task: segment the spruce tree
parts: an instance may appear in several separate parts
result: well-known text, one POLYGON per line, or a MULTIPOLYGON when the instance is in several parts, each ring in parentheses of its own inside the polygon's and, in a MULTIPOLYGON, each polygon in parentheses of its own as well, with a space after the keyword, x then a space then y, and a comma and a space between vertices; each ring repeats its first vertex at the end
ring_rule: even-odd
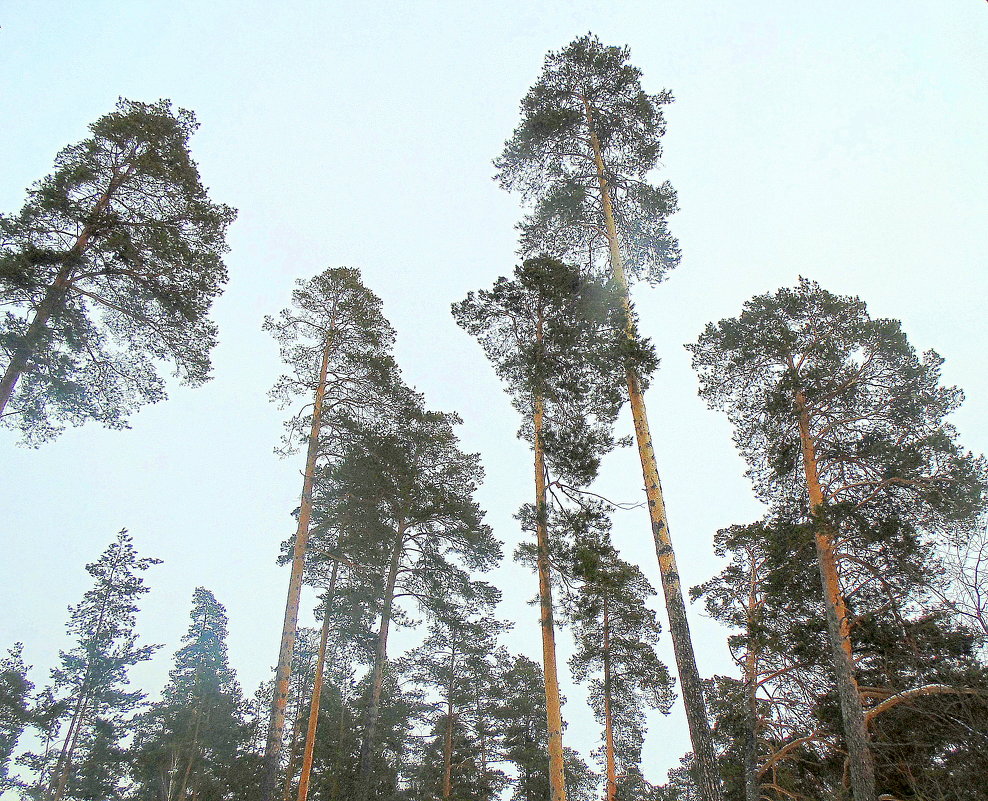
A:
POLYGON ((964 452, 956 443, 956 432, 944 418, 960 403, 960 391, 939 385, 941 357, 931 351, 918 357, 895 320, 872 319, 860 299, 834 295, 803 278, 795 288, 752 298, 738 317, 708 325, 697 344, 690 346, 701 381, 701 394, 712 407, 726 410, 736 429, 735 439, 747 462, 757 492, 785 517, 803 521, 811 530, 822 593, 821 598, 855 801, 876 799, 875 760, 860 679, 871 667, 858 638, 881 624, 883 607, 904 610, 929 568, 931 540, 974 525, 983 506, 986 485, 984 461, 964 452))
POLYGON ((122 530, 98 560, 85 566, 94 581, 79 604, 71 608, 67 631, 77 639, 73 648, 61 652, 59 666, 53 669, 47 705, 53 707, 48 740, 60 738, 61 746, 41 754, 26 754, 21 760, 37 774, 31 796, 56 801, 63 799, 112 799, 122 797, 121 782, 126 771, 126 753, 122 742, 132 728, 130 715, 144 697, 142 692, 125 690, 129 668, 150 658, 158 646, 141 645, 136 629, 137 600, 148 591, 141 574, 160 560, 139 557, 126 530, 122 530))
MULTIPOLYGON (((646 180, 649 172, 657 167, 665 125, 661 107, 673 100, 669 92, 650 95, 641 88, 641 71, 628 62, 629 49, 604 46, 597 37, 587 33, 560 51, 547 54, 543 72, 521 103, 521 121, 496 164, 502 187, 520 192, 533 211, 521 222, 523 254, 549 252, 578 261, 590 274, 609 273, 622 295, 628 341, 634 340, 634 322, 628 278, 656 283, 679 262, 679 248, 666 226, 666 217, 676 210, 675 193, 668 183, 655 187, 646 180)), ((645 407, 643 381, 648 375, 630 358, 623 369, 642 466, 652 530, 681 687, 704 801, 716 801, 721 795, 699 672, 696 663, 645 407)))
POLYGON ((10 776, 9 769, 11 757, 22 732, 27 723, 31 720, 30 695, 34 685, 27 677, 28 668, 23 661, 23 646, 18 642, 0 662, 0 794, 18 785, 10 776))
POLYGON ((247 788, 258 767, 246 754, 247 728, 243 717, 245 705, 239 685, 227 659, 227 619, 225 610, 209 590, 199 587, 193 594, 190 626, 174 659, 174 664, 160 700, 140 717, 131 751, 136 783, 135 798, 159 801, 183 801, 188 798, 215 801, 236 798, 247 788))
POLYGON ((216 339, 216 328, 206 315, 227 278, 221 256, 226 250, 226 230, 236 215, 233 209, 210 201, 188 149, 188 139, 198 126, 192 111, 174 110, 166 99, 150 104, 120 99, 116 109, 90 125, 91 137, 60 151, 52 174, 35 185, 19 215, 0 215, 0 297, 8 310, 0 323, 0 356, 5 362, 0 380, 0 422, 22 431, 26 442, 36 444, 54 437, 68 424, 79 425, 91 418, 113 428, 126 428, 128 415, 142 405, 166 397, 156 361, 171 361, 180 380, 194 387, 209 379, 209 353, 216 339))

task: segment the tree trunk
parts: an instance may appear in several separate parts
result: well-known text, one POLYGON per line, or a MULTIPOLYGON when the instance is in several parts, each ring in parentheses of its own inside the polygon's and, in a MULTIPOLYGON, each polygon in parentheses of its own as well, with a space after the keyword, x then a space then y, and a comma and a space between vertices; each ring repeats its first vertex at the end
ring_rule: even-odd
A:
MULTIPOLYGON (((713 746, 700 675, 697 667, 676 560, 670 536, 663 496, 639 378, 630 365, 626 370, 626 378, 637 443, 641 461, 653 537, 658 560, 665 604, 695 761, 698 790, 702 801, 720 801, 722 794, 720 778, 713 746)), ((600 145, 593 127, 593 120, 589 104, 584 98, 591 143, 594 152, 613 276, 622 290, 628 336, 633 332, 630 294, 621 256, 619 243, 600 145)))
POLYGON ((549 763, 550 801, 566 801, 566 794, 563 751, 561 707, 557 670, 553 610, 550 576, 544 455, 542 447, 543 405, 542 397, 537 396, 535 400, 534 417, 534 432, 536 503, 537 563, 541 620, 544 680, 546 699, 549 763))
POLYGON ((449 682, 447 690, 447 716, 444 740, 444 763, 443 786, 443 801, 450 801, 452 793, 452 762, 453 740, 453 703, 454 681, 455 648, 453 649, 450 656, 449 673, 449 682))
POLYGON ((274 801, 276 790, 291 672, 291 662, 295 641, 300 598, 312 505, 312 491, 317 457, 330 350, 332 345, 330 331, 324 348, 312 415, 298 524, 295 540, 289 588, 283 627, 264 761, 264 771, 261 790, 261 801, 274 801))
MULTIPOLYGON (((822 520, 814 519, 813 524, 818 563, 823 587, 827 629, 848 754, 850 781, 855 801, 876 801, 876 788, 873 761, 864 713, 856 680, 850 635, 849 620, 845 600, 840 587, 832 533, 828 525, 822 520)), ((809 416, 803 391, 797 391, 795 398, 804 471, 809 497, 811 515, 816 515, 824 503, 823 493, 819 478, 814 444, 810 434, 809 416)))
POLYGON ((135 148, 128 157, 127 167, 122 170, 116 169, 107 186, 90 213, 91 222, 83 227, 75 242, 63 258, 62 266, 38 306, 22 342, 14 348, 11 358, 0 381, 0 416, 2 416, 18 380, 41 341, 48 322, 61 308, 71 285, 76 261, 84 254, 95 232, 95 219, 108 205, 115 191, 123 184, 133 171, 135 165, 130 161, 136 153, 135 148))
POLYGON ((605 751, 606 777, 605 801, 615 801, 617 794, 613 725, 611 706, 611 673, 610 648, 610 629, 609 610, 606 594, 603 599, 603 637, 602 650, 604 681, 605 751))
POLYGON ((309 782, 312 767, 315 739, 318 723, 318 718, 320 706, 326 650, 328 637, 330 606, 334 596, 339 566, 339 562, 334 560, 327 596, 317 658, 307 729, 305 748, 298 788, 298 801, 306 801, 308 792, 309 782))
POLYGON ((185 770, 183 774, 182 782, 176 795, 177 801, 182 801, 185 797, 188 784, 191 774, 193 764, 197 754, 198 740, 202 717, 204 702, 203 696, 200 689, 199 697, 199 701, 197 705, 193 735, 185 770))
POLYGON ((399 526, 393 551, 383 599, 381 621, 378 638, 377 649, 373 671, 372 688, 366 716, 360 758, 360 770, 358 794, 359 801, 365 801, 369 798, 375 736, 383 684, 384 670, 387 660, 387 641, 397 576, 403 552, 405 527, 402 522, 399 526))
POLYGON ((756 571, 756 558, 752 555, 750 584, 747 613, 747 651, 745 656, 744 683, 746 710, 744 753, 744 766, 745 801, 759 801, 759 783, 757 773, 757 729, 758 721, 757 712, 758 662, 757 653, 753 643, 754 631, 754 620, 758 607, 756 571))
POLYGON ((305 708, 303 702, 303 689, 301 680, 298 687, 298 699, 295 717, 292 728, 292 733, 288 752, 289 756, 282 791, 282 801, 290 801, 292 794, 292 783, 298 762, 299 754, 299 745, 304 743, 300 737, 301 724, 305 708))

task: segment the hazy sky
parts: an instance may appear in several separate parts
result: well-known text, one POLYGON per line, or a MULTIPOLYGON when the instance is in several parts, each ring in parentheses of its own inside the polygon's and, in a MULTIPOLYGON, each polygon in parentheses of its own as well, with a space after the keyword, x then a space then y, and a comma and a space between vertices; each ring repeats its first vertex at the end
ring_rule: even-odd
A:
MULTIPOLYGON (((684 585, 696 585, 720 569, 710 544, 716 529, 760 516, 723 415, 705 410, 683 344, 695 340, 705 322, 736 314, 746 298, 810 276, 832 291, 862 296, 874 315, 901 318, 914 346, 943 354, 945 380, 966 389, 968 400, 955 419, 967 448, 988 450, 988 380, 984 367, 988 289, 988 6, 981 0, 839 0, 827 4, 690 0, 662 2, 231 2, 52 2, 0 3, 0 211, 17 212, 29 185, 46 174, 58 149, 87 135, 86 125, 112 109, 119 96, 150 102, 165 97, 195 111, 202 125, 191 145, 212 198, 240 209, 230 237, 229 286, 214 308, 220 332, 212 382, 196 391, 175 386, 169 399, 134 416, 131 431, 77 428, 38 450, 17 448, 13 432, 0 431, 0 531, 3 547, 0 648, 21 640, 39 685, 63 648, 66 611, 90 585, 83 563, 94 560, 121 527, 128 527, 141 554, 165 560, 150 572, 139 627, 148 641, 165 644, 154 661, 133 671, 134 683, 154 694, 163 685, 196 585, 207 586, 229 610, 231 660, 250 693, 276 660, 288 573, 274 564, 280 541, 293 532, 302 462, 274 456, 283 416, 265 397, 280 370, 275 342, 260 330, 261 318, 287 305, 293 281, 336 265, 359 267, 398 332, 397 356, 408 381, 424 392, 430 406, 461 413, 464 448, 481 452, 487 476, 478 498, 509 557, 492 579, 506 591, 500 614, 516 623, 508 646, 539 658, 535 577, 509 560, 520 535, 512 514, 533 495, 530 456, 514 435, 519 421, 477 345, 451 321, 448 305, 513 269, 518 200, 493 184, 491 162, 515 126, 519 101, 541 70, 544 54, 591 30, 607 44, 629 44, 647 89, 673 91, 661 178, 678 188, 681 210, 670 222, 685 254, 681 266, 660 287, 635 290, 643 328, 664 359, 647 401, 684 585)), ((689 746, 679 705, 671 716, 654 718, 643 759, 647 778, 658 782, 689 746)), ((615 544, 657 584, 657 568, 644 509, 616 514, 615 544)), ((600 491, 623 502, 643 498, 637 455, 629 450, 606 458, 600 491)), ((690 610, 702 673, 731 672, 723 628, 690 610)), ((564 667, 566 740, 589 756, 598 730, 564 667)))

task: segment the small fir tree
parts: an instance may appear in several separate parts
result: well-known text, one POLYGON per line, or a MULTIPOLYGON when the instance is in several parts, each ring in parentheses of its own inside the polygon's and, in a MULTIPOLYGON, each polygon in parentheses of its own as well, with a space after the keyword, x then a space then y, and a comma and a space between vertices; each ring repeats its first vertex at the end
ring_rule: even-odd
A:
POLYGON ((209 590, 199 587, 193 594, 190 626, 175 657, 162 698, 140 717, 131 751, 137 785, 134 798, 158 801, 183 801, 188 798, 217 801, 239 797, 237 792, 246 789, 258 766, 246 754, 248 731, 243 717, 245 704, 234 673, 228 664, 226 643, 227 619, 225 610, 209 590))
POLYGON ((122 797, 121 781, 126 771, 127 754, 122 742, 132 729, 131 714, 144 697, 142 692, 125 690, 129 668, 150 658, 158 646, 141 645, 136 629, 137 600, 148 591, 141 574, 160 560, 139 557, 126 530, 122 530, 97 561, 85 567, 95 581, 78 605, 70 608, 68 632, 77 639, 74 648, 61 652, 59 666, 52 670, 52 686, 45 692, 46 704, 52 711, 46 728, 49 742, 61 737, 61 746, 39 754, 27 754, 21 759, 37 776, 30 795, 50 801, 65 799, 113 799, 122 797))

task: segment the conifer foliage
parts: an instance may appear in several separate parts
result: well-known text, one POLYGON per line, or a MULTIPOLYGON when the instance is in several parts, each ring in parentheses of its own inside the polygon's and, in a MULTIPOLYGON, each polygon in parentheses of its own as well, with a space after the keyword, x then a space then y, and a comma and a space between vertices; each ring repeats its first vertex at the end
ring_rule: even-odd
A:
POLYGON ((132 751, 138 788, 134 797, 151 801, 182 801, 187 798, 215 801, 242 797, 258 767, 245 754, 247 731, 243 718, 244 704, 239 685, 228 663, 226 643, 227 619, 224 608, 206 588, 198 587, 193 594, 190 626, 174 659, 174 664, 160 700, 139 718, 132 751))
MULTIPOLYGON (((850 781, 856 801, 876 799, 876 747, 872 731, 884 711, 917 696, 944 692, 943 688, 922 690, 929 678, 924 668, 911 677, 922 682, 914 687, 902 686, 904 663, 887 662, 883 667, 868 642, 886 626, 890 646, 898 635, 919 644, 915 605, 922 601, 933 565, 931 547, 935 540, 973 530, 983 506, 986 485, 984 461, 965 452, 956 444, 956 432, 944 418, 960 404, 960 391, 939 384, 941 358, 932 352, 917 357, 897 321, 871 318, 860 299, 834 295, 804 278, 796 287, 751 299, 738 317, 709 325, 691 350, 701 379, 701 395, 730 416, 757 492, 772 505, 778 518, 803 524, 790 532, 810 531, 821 588, 830 658, 848 755, 850 781), (889 699, 868 709, 863 686, 884 685, 889 699)), ((879 785, 890 780, 879 765, 879 785)))
MULTIPOLYGON (((590 273, 609 273, 621 294, 625 315, 624 326, 629 344, 636 338, 628 277, 656 283, 679 261, 679 248, 666 226, 666 217, 676 210, 674 192, 668 184, 656 187, 647 182, 647 174, 658 165, 665 125, 661 107, 673 99, 668 92, 650 95, 641 88, 641 70, 628 63, 629 49, 605 46, 591 33, 546 56, 543 72, 521 103, 521 121, 495 165, 503 188, 518 191, 534 208, 521 224, 523 254, 546 252, 576 260, 590 273)), ((625 365, 625 377, 640 457, 654 543, 661 574, 662 588, 696 763, 701 796, 706 801, 720 799, 719 782, 699 671, 696 662, 642 391, 647 374, 630 358, 625 365)))
POLYGON ((136 629, 137 600, 149 590, 141 574, 160 560, 138 556, 128 533, 123 529, 96 561, 85 566, 94 583, 77 606, 71 607, 67 629, 77 642, 70 650, 61 652, 59 666, 52 670, 52 681, 47 693, 52 712, 44 732, 46 747, 42 754, 26 754, 21 760, 33 770, 37 778, 31 795, 53 801, 64 799, 119 798, 128 762, 123 740, 131 729, 131 715, 144 696, 143 692, 126 690, 128 669, 150 658, 158 646, 141 644, 136 629))
POLYGON ((127 427, 127 414, 166 395, 155 365, 158 360, 171 361, 181 381, 195 387, 207 380, 216 330, 207 315, 227 276, 221 257, 226 250, 226 230, 236 215, 233 209, 210 201, 188 149, 188 139, 198 126, 192 111, 174 110, 166 99, 150 104, 121 99, 116 109, 90 125, 92 136, 59 152, 53 173, 35 185, 19 215, 0 215, 0 301, 6 308, 0 323, 0 356, 5 357, 0 388, 0 422, 22 431, 27 442, 35 444, 56 436, 66 423, 77 425, 92 419, 114 428, 127 427))

